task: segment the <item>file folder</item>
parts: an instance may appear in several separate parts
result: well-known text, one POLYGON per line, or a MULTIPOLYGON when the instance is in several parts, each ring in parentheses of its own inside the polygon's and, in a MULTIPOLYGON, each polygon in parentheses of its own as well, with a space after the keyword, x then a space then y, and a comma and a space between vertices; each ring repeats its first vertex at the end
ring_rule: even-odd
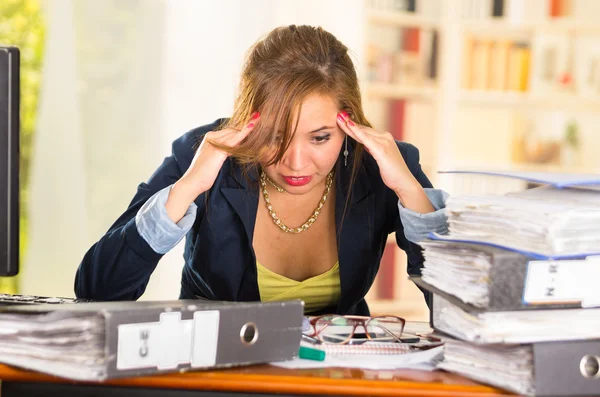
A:
POLYGON ((518 179, 534 183, 550 185, 559 188, 573 187, 594 190, 600 189, 600 173, 595 174, 583 173, 562 173, 534 171, 513 171, 491 170, 446 170, 438 173, 457 174, 465 174, 494 176, 518 179))
POLYGON ((538 396, 600 395, 600 373, 598 368, 600 361, 600 340, 592 340, 590 341, 576 341, 541 343, 533 344, 535 390, 538 396))
POLYGON ((472 379, 524 395, 547 396, 600 396, 600 374, 598 370, 600 359, 600 340, 564 341, 537 343, 521 345, 476 345, 466 342, 449 339, 446 343, 444 360, 438 364, 438 368, 457 373, 472 379))
POLYGON ((80 380, 97 380, 154 373, 214 368, 292 359, 297 356, 301 337, 304 303, 300 300, 264 303, 254 302, 226 302, 187 300, 171 301, 119 302, 100 302, 70 305, 31 305, 7 306, 0 309, 0 362, 53 375, 80 380))
POLYGON ((431 315, 431 325, 433 329, 466 341, 479 344, 514 344, 574 340, 583 340, 600 339, 600 308, 531 310, 493 311, 472 308, 453 296, 437 294, 434 290, 429 290, 434 293, 431 315))
POLYGON ((497 311, 594 307, 600 305, 600 291, 595 284, 600 276, 600 260, 593 258, 570 260, 543 260, 515 252, 484 245, 444 241, 423 242, 425 257, 423 276, 411 278, 415 283, 421 287, 443 296, 454 297, 464 303, 467 310, 480 310, 497 311), (476 258, 470 261, 465 257, 476 258))

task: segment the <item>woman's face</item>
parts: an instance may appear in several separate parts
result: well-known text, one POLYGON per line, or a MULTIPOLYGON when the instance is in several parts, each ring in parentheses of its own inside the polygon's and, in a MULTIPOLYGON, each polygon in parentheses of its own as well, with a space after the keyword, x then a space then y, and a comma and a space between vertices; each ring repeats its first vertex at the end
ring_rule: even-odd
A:
POLYGON ((336 121, 339 110, 335 101, 328 96, 314 94, 306 98, 302 105, 296 131, 285 154, 279 163, 263 168, 266 174, 276 183, 285 189, 288 193, 296 195, 306 194, 316 187, 322 188, 325 178, 332 169, 338 158, 344 140, 345 134, 337 125, 336 121))

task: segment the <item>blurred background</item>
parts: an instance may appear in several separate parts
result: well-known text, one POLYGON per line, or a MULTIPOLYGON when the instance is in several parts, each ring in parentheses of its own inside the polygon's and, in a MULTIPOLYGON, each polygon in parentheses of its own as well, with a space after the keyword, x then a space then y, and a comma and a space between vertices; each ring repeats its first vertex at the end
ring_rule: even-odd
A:
MULTIPOLYGON (((600 169, 598 121, 600 116, 600 23, 593 19, 600 14, 600 0, 218 0, 1 0, 0 5, 0 43, 19 46, 22 52, 21 273, 17 278, 0 278, 0 292, 72 297, 74 275, 81 258, 126 208, 140 182, 145 181, 170 152, 170 142, 190 129, 231 114, 239 74, 247 48, 276 26, 291 24, 321 25, 349 46, 359 74, 366 113, 373 125, 419 147, 423 167, 435 186, 454 194, 474 192, 501 192, 522 188, 521 182, 485 177, 450 176, 437 171, 465 168, 597 173, 600 169)), ((391 238, 375 284, 367 296, 373 313, 399 314, 410 320, 429 318, 421 293, 406 279, 405 258, 391 238)), ((163 257, 142 299, 176 299, 179 293, 182 245, 163 257)))

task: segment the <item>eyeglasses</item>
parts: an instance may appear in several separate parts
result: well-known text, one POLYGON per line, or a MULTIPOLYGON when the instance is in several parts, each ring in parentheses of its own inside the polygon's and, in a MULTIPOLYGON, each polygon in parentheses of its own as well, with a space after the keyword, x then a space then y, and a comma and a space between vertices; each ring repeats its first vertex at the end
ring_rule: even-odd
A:
POLYGON ((401 337, 406 321, 402 318, 394 316, 378 316, 374 317, 356 316, 324 315, 310 319, 310 324, 312 328, 312 334, 308 334, 324 343, 339 344, 358 343, 370 340, 384 341, 385 340, 401 342, 401 337), (357 332, 358 327, 362 327, 363 332, 357 332))

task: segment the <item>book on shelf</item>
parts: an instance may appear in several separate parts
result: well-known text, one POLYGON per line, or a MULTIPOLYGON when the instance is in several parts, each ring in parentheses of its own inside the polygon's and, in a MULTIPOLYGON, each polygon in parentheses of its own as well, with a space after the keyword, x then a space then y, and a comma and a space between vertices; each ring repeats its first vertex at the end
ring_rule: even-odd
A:
POLYGON ((560 78, 569 72, 569 37, 565 34, 560 34, 540 33, 534 35, 532 43, 533 44, 531 82, 531 87, 532 91, 540 94, 554 93, 564 91, 560 78))
POLYGON ((387 130, 388 130, 396 140, 403 141, 405 140, 405 136, 404 132, 406 125, 405 121, 407 108, 407 99, 394 99, 389 101, 388 122, 387 130))
POLYGON ((492 16, 493 10, 493 0, 461 0, 459 4, 460 10, 460 15, 462 19, 475 20, 486 19, 492 16))
POLYGON ((368 81, 395 85, 399 87, 419 87, 437 78, 437 67, 439 47, 438 43, 439 39, 437 32, 429 29, 424 29, 417 27, 402 27, 373 25, 369 27, 367 42, 367 62, 368 68, 367 75, 368 81))
POLYGON ((528 43, 524 42, 517 42, 512 45, 509 50, 509 60, 508 87, 510 91, 524 92, 528 90, 530 61, 530 48, 528 43))
POLYGON ((573 9, 573 0, 549 0, 549 17, 554 18, 566 17, 572 15, 573 9))
POLYGON ((471 66, 470 80, 469 89, 476 90, 487 90, 489 83, 490 60, 492 40, 484 39, 476 39, 473 43, 471 66))
POLYGON ((528 43, 501 39, 478 38, 468 35, 464 38, 463 52, 462 89, 481 91, 508 91, 524 92, 528 90, 529 84, 530 62, 530 48, 528 43))
POLYGON ((400 86, 420 86, 425 75, 423 62, 421 60, 421 35, 422 29, 410 27, 401 29, 397 33, 402 35, 401 48, 394 55, 393 75, 392 79, 394 83, 400 86))
POLYGON ((492 43, 490 58, 489 84, 488 89, 494 91, 504 91, 508 89, 509 62, 508 62, 511 45, 511 40, 497 40, 492 43))
POLYGON ((505 0, 493 0, 492 3, 492 17, 503 17, 504 15, 505 0))

